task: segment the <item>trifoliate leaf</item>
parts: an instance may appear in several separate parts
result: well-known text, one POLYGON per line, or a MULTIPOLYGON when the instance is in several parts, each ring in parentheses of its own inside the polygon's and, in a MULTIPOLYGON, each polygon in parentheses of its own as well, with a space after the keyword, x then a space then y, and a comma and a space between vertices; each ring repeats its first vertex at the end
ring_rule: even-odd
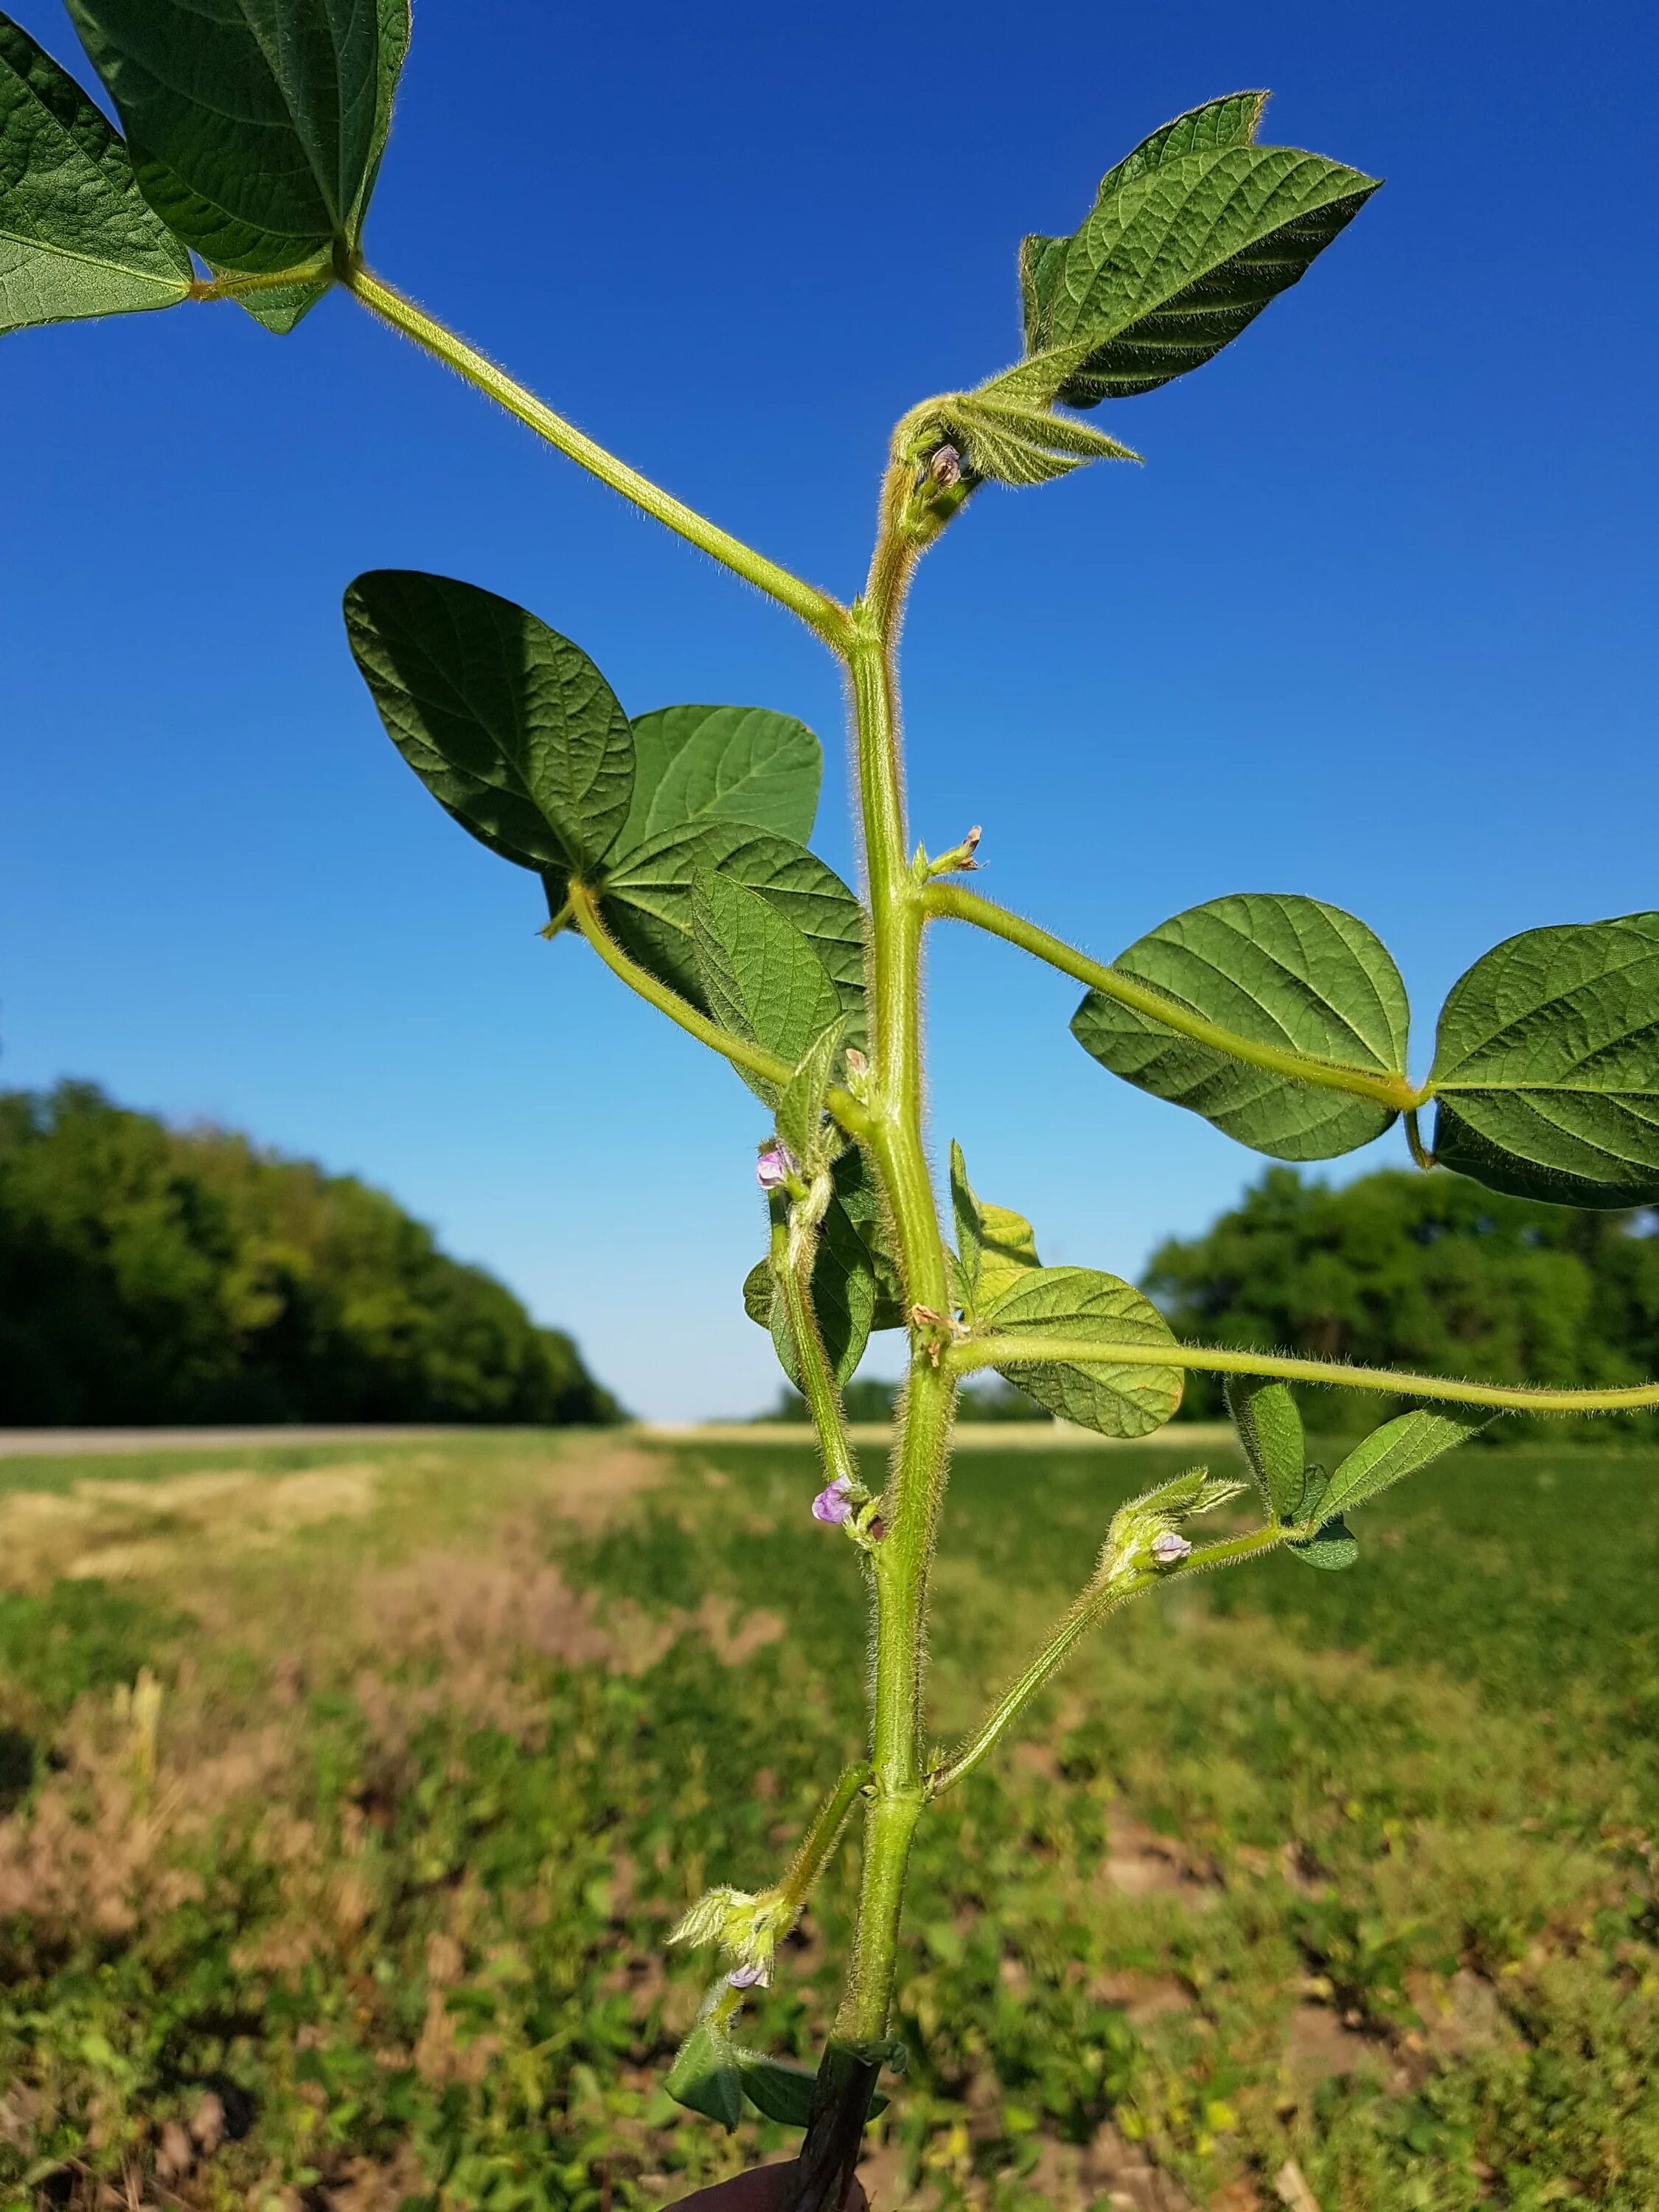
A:
POLYGON ((742 2118, 744 2094, 737 2051, 726 2031, 713 2021, 699 2021, 682 2044, 663 2085, 678 2104, 716 2121, 729 2130, 735 2130, 742 2118))
POLYGON ((1492 1414, 1452 1408, 1416 1409, 1378 1426, 1337 1466, 1320 1500, 1320 1509, 1328 1514, 1343 1514, 1453 1449, 1490 1424, 1492 1414))
MULTIPOLYGON (((837 1016, 805 1052, 777 1100, 776 1130, 783 1143, 810 1173, 824 1149, 827 1132, 824 1121, 827 1093, 836 1079, 846 1027, 845 1017, 837 1016)), ((842 1146, 837 1142, 833 1150, 838 1152, 842 1146)))
POLYGON ((1328 1571, 1340 1571, 1353 1566, 1358 1555, 1358 1545, 1340 1515, 1325 1522, 1312 1538, 1305 1541, 1290 1543, 1284 1547, 1294 1558, 1306 1565, 1328 1571))
POLYGON ((175 305, 187 295, 193 276, 188 255, 149 208, 138 189, 126 146, 78 85, 17 24, 0 15, 0 331, 175 305))
MULTIPOLYGON (((694 886, 692 902, 694 943, 703 998, 715 1020, 733 1034, 754 1042, 793 1066, 839 1016, 834 985, 800 929, 766 898, 731 876, 710 870, 694 886)), ((739 1069, 746 1083, 770 1104, 776 1104, 779 1087, 739 1069)))
POLYGON ((1040 1267, 1030 1223, 1011 1209, 988 1205, 978 1198, 969 1182, 962 1148, 953 1141, 951 1150, 951 1185, 965 1310, 971 1318, 987 1308, 1030 1270, 1040 1267))
POLYGON ((1316 155, 1253 143, 1266 94, 1243 92, 1210 102, 1161 127, 1106 174, 1084 225, 1070 238, 1027 238, 1019 258, 1028 356, 1068 349, 1057 396, 1073 407, 1147 392, 1207 362, 1308 268, 1377 188, 1379 180, 1316 155))
POLYGON ((999 1359, 996 1369, 1005 1379, 1056 1414, 1106 1436, 1131 1438, 1148 1434, 1168 1420, 1179 1405, 1183 1383, 1180 1369, 1157 1364, 1157 1351, 1175 1341, 1167 1324, 1153 1305, 1133 1286, 1108 1273, 1075 1267, 1022 1269, 1010 1286, 981 1310, 981 1322, 1000 1335, 1079 1338, 1146 1347, 1146 1364, 1053 1364, 999 1359))
POLYGON ((1498 1191, 1578 1207, 1626 1208, 1659 1201, 1659 912, 1646 912, 1594 924, 1540 928, 1511 938, 1485 956, 1455 984, 1441 1016, 1431 1084, 1438 1103, 1433 1148, 1438 1161, 1498 1191))
POLYGON ((219 270, 258 273, 285 270, 338 249, 355 252, 390 126, 392 102, 410 33, 406 0, 68 0, 72 19, 121 116, 143 194, 171 231, 219 270))
POLYGON ((761 708, 691 705, 670 707, 633 718, 637 768, 630 811, 615 849, 621 857, 650 841, 714 817, 766 829, 804 845, 812 832, 822 772, 822 747, 813 732, 793 717, 761 708))
POLYGON ((1282 1382, 1243 1376, 1227 1376, 1224 1384, 1225 1400, 1262 1501, 1275 1516, 1297 1516, 1304 1494, 1305 1445, 1302 1420, 1291 1389, 1282 1382))
MULTIPOLYGON (((1246 1043, 1304 1054, 1368 1078, 1391 1077, 1404 1084, 1409 1013, 1403 984, 1391 957, 1367 926, 1337 908, 1298 896, 1241 894, 1212 901, 1176 915, 1127 949, 1112 967, 1246 1043)), ((1070 1027, 1090 1055, 1139 1087, 1200 1114, 1240 1142, 1276 1158, 1301 1161, 1334 1157, 1370 1141, 1391 1125, 1396 1109, 1255 1065, 1166 1027, 1157 1018, 1095 990, 1083 1000, 1070 1027)))
POLYGON ((350 647, 395 745, 442 805, 492 851, 532 871, 592 871, 607 854, 628 813, 633 778, 633 742, 627 717, 598 668, 580 647, 512 602, 469 584, 420 572, 381 569, 360 576, 347 591, 343 609, 350 647))

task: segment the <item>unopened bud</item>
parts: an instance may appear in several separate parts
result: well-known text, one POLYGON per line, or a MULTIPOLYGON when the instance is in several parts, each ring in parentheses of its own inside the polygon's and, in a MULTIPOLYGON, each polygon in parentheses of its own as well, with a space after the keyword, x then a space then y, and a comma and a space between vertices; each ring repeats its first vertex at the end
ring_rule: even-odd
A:
POLYGON ((1167 1530, 1159 1534, 1153 1540, 1150 1547, 1151 1555, 1155 1563, 1160 1566, 1174 1565, 1191 1554, 1193 1547, 1188 1540, 1176 1532, 1167 1530))
POLYGON ((927 465, 929 477, 936 485, 943 489, 953 488, 960 483, 962 476, 961 457, 957 448, 949 442, 936 449, 927 465))
POLYGON ((726 1977, 728 1985, 735 1989, 741 1990, 769 1985, 769 1967, 753 1963, 739 1966, 726 1977))

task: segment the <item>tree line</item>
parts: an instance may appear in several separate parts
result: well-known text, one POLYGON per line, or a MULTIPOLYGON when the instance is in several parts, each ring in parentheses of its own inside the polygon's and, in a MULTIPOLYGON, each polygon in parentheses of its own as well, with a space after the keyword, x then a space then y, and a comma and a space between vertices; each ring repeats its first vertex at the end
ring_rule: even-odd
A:
POLYGON ((214 1128, 181 1130, 112 1103, 94 1085, 65 1082, 49 1092, 0 1092, 0 1424, 35 1425, 325 1421, 602 1423, 621 1418, 617 1402, 589 1374, 569 1336, 537 1325, 502 1283, 443 1254, 430 1231, 366 1183, 258 1147, 242 1135, 214 1128))

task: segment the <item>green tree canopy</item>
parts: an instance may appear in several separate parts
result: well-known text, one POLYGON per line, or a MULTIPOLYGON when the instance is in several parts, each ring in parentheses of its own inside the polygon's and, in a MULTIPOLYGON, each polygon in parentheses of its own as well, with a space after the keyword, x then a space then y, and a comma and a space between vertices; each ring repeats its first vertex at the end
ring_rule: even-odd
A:
POLYGON ((175 1131, 152 1116, 117 1107, 91 1085, 66 1083, 51 1093, 0 1093, 0 1421, 23 1424, 338 1420, 574 1423, 617 1419, 616 1401, 589 1376, 569 1337, 534 1324, 509 1290, 481 1270, 456 1262, 386 1194, 217 1130, 175 1131))
MULTIPOLYGON (((1192 1340, 1425 1370, 1474 1378, 1604 1387, 1637 1382, 1659 1373, 1659 1240, 1648 1213, 1579 1211, 1498 1194, 1457 1176, 1386 1170, 1334 1188, 1289 1168, 1273 1168, 1198 1239, 1167 1242, 1153 1255, 1144 1285, 1180 1335, 1192 1340)), ((1222 1416, 1219 1384, 1194 1375, 1182 1411, 1199 1419, 1222 1416)), ((1606 1421, 1583 1425, 1586 1434, 1604 1432, 1606 1421)), ((1364 1425, 1386 1407, 1372 1401, 1364 1425)))

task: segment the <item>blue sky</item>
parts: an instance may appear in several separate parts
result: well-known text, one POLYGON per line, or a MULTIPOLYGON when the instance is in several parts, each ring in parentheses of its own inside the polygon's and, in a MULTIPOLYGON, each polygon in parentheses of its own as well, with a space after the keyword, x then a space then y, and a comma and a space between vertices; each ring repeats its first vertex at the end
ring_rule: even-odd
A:
MULTIPOLYGON (((976 3, 548 10, 513 0, 424 0, 368 243, 374 263, 615 448, 761 547, 843 593, 861 577, 886 428, 918 397, 980 380, 1018 351, 1014 251, 1021 232, 1074 227, 1103 167, 1170 113, 1241 85, 1276 88, 1263 137, 1327 151, 1390 182, 1306 280, 1198 375, 1097 416, 1147 457, 1035 492, 985 494, 923 568, 905 647, 915 824, 935 848, 984 823, 984 890, 1107 957, 1177 908, 1233 889, 1302 890, 1351 908, 1384 936, 1413 989, 1420 1071, 1444 988, 1478 953, 1514 930, 1656 904, 1654 16, 1645 7, 1194 5, 1030 19, 976 3)), ((754 1409, 777 1379, 738 1289, 763 1238, 750 1168, 760 1109, 721 1066, 624 997, 574 942, 540 943, 538 887, 452 828, 386 743, 342 641, 339 590, 370 565, 427 566, 511 594, 581 641, 635 711, 687 698, 778 706, 817 727, 830 756, 817 845, 852 872, 835 668, 804 631, 628 510, 337 296, 284 342, 223 307, 21 335, 0 349, 9 473, 0 521, 6 806, 0 824, 0 1081, 36 1085, 73 1073, 178 1119, 216 1118, 381 1184, 580 1339, 597 1370, 640 1412, 683 1417, 754 1409)), ((1003 948, 939 931, 932 957, 933 1136, 961 1138, 981 1191, 1033 1216, 1046 1257, 1135 1273, 1162 1234, 1196 1231, 1263 1164, 1196 1119, 1115 1084, 1066 1034, 1076 989, 1003 948)), ((57 5, 15 0, 25 24, 87 76, 57 5)), ((1340 1171, 1402 1159, 1396 1133, 1340 1171)))

